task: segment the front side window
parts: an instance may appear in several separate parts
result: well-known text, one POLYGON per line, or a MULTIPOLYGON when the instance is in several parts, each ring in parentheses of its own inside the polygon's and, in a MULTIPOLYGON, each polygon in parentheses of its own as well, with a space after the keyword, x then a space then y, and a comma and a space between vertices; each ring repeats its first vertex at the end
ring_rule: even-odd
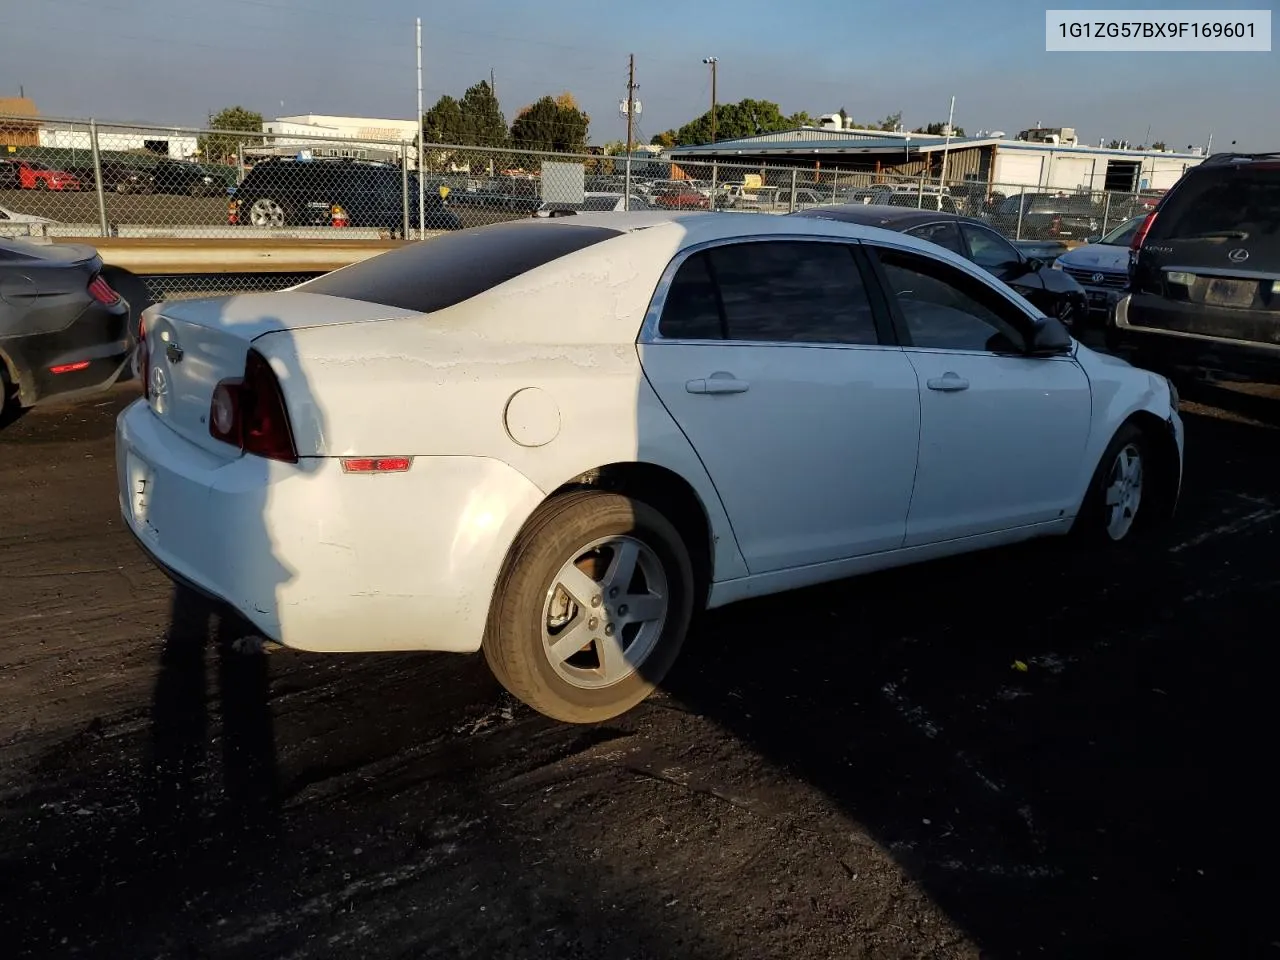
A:
POLYGON ((839 243, 808 241, 768 241, 726 245, 710 250, 710 262, 721 300, 729 340, 842 344, 877 344, 878 338, 869 298, 850 247, 839 243))
POLYGON ((960 270, 928 257, 880 248, 877 252, 890 289, 903 318, 911 345, 933 349, 1002 353, 1020 353, 1024 344, 1015 307, 984 283, 960 270))
POLYGON ((986 269, 993 269, 1019 262, 1021 258, 1016 249, 1006 240, 992 230, 966 223, 962 228, 970 250, 970 258, 973 262, 986 269))

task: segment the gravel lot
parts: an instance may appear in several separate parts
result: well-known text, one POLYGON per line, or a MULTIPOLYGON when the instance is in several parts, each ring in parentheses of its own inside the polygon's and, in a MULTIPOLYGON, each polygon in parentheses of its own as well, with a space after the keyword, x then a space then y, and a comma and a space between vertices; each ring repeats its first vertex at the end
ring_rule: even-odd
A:
POLYGON ((136 395, 127 384, 94 401, 32 412, 0 434, 0 934, 7 957, 224 957, 731 958, 1280 957, 1280 922, 1274 910, 1275 806, 1269 763, 1277 656, 1280 398, 1206 389, 1185 405, 1189 454, 1182 513, 1169 541, 1106 563, 1051 542, 881 575, 728 608, 705 616, 662 693, 623 720, 591 728, 557 726, 501 694, 480 659, 438 655, 329 656, 237 652, 244 629, 170 588, 123 532, 114 496, 113 416, 136 395))

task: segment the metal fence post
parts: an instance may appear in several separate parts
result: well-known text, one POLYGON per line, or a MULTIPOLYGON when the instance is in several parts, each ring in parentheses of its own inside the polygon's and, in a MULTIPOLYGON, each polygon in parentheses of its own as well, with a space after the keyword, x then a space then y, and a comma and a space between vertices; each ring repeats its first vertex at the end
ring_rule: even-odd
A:
POLYGON ((91 118, 89 124, 90 142, 94 175, 100 234, 103 238, 109 236, 109 232, 103 187, 98 135, 96 120, 91 118))
POLYGON ((1101 231, 1104 236, 1108 231, 1108 223, 1111 199, 1110 192, 1104 191, 1104 208, 1101 231))
POLYGON ((408 161, 408 142, 401 141, 402 188, 402 239, 408 240, 410 229, 409 198, 408 161))
POLYGON ((709 210, 715 210, 718 197, 718 162, 713 159, 711 167, 712 168, 711 179, 711 196, 709 200, 709 210))
POLYGON ((624 210, 629 212, 632 189, 632 155, 630 150, 627 155, 625 163, 624 182, 624 210))
POLYGON ((925 181, 925 174, 922 172, 919 177, 918 192, 918 198, 917 209, 923 209, 923 201, 925 181))
POLYGON ((789 212, 793 213, 796 209, 797 175, 798 171, 794 168, 791 169, 791 183, 789 207, 789 212))
POLYGON ((244 144, 243 140, 237 140, 237 186, 244 182, 245 177, 244 160, 244 144))

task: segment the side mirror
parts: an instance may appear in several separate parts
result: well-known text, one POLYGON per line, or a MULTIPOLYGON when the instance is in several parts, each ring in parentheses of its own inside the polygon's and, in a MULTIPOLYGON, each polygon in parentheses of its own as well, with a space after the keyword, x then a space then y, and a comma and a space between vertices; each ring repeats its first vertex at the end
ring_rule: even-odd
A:
POLYGON ((1031 272, 1038 272, 1043 269, 1046 265, 1044 261, 1037 257, 1032 256, 1026 258, 1025 264, 1028 271, 1031 272))
POLYGON ((1072 338, 1067 328, 1060 320, 1050 317, 1039 317, 1027 339, 1027 354, 1031 356, 1054 356, 1069 352, 1072 346, 1072 338))

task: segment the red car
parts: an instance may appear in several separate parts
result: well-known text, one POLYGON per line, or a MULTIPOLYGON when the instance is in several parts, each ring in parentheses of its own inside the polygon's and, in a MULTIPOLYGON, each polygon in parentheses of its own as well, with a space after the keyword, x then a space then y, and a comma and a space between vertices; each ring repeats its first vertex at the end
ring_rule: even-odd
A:
POLYGON ((707 196, 692 189, 683 190, 679 189, 663 190, 652 198, 653 205, 661 209, 709 209, 710 202, 707 196))
POLYGON ((65 171, 54 169, 38 162, 16 159, 0 160, 0 184, 20 189, 81 191, 82 187, 81 181, 73 175, 65 171))

